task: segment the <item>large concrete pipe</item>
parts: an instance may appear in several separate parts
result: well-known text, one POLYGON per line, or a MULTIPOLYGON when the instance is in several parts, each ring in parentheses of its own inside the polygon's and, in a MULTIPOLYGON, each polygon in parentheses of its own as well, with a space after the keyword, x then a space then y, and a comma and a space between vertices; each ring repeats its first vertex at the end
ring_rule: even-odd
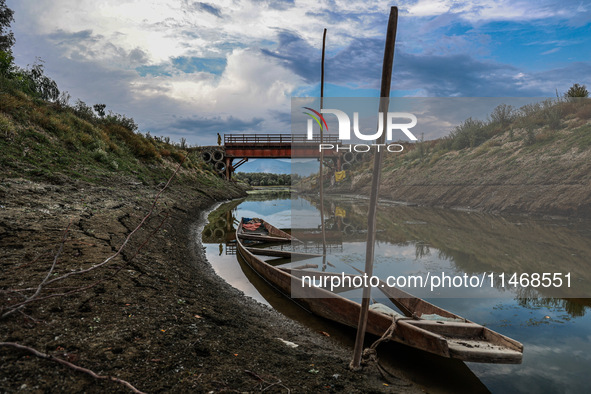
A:
POLYGON ((215 170, 219 173, 224 173, 226 169, 226 165, 224 162, 220 161, 217 161, 214 166, 215 170))
POLYGON ((353 152, 346 152, 345 154, 344 152, 343 158, 345 162, 350 163, 354 161, 355 160, 355 156, 353 152))
POLYGON ((211 152, 209 151, 205 151, 201 153, 201 156, 203 160, 205 163, 209 163, 213 160, 213 156, 211 152))
POLYGON ((213 160, 217 162, 222 161, 224 157, 224 153, 221 151, 217 150, 213 152, 213 160))

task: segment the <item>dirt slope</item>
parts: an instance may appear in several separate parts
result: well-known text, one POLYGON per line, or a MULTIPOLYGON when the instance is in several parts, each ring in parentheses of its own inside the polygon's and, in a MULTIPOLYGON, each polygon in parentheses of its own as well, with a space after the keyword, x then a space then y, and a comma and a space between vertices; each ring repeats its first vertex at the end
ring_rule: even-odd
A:
MULTIPOLYGON (((526 213, 583 217, 591 217, 591 121, 573 116, 565 120, 557 130, 542 127, 531 129, 509 126, 479 146, 457 150, 444 150, 432 142, 425 142, 401 155, 387 154, 384 163, 380 196, 392 200, 422 205, 473 209, 494 212, 526 213)), ((334 188, 331 192, 342 192, 368 194, 372 174, 369 163, 355 167, 348 182, 334 188)))

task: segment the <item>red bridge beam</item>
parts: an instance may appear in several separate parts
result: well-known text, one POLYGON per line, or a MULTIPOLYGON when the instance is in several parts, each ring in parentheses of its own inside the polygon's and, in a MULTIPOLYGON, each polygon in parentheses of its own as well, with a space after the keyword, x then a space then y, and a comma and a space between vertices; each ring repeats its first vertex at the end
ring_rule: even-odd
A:
MULTIPOLYGON (((302 148, 298 147, 294 151, 290 145, 285 147, 252 147, 254 146, 246 147, 226 147, 225 151, 226 157, 237 158, 269 158, 267 159, 276 158, 319 158, 319 153, 318 146, 307 148, 302 148)), ((337 157, 339 154, 333 150, 324 151, 324 156, 328 158, 331 157, 337 157)))
MULTIPOLYGON (((280 134, 230 134, 224 136, 224 145, 226 157, 239 158, 289 158, 293 157, 304 158, 319 158, 319 150, 320 136, 315 136, 309 140, 306 135, 280 134)), ((336 145, 340 142, 336 136, 328 135, 323 138, 323 143, 336 145)), ((331 151, 326 151, 325 156, 330 157, 337 157, 339 153, 331 151)))

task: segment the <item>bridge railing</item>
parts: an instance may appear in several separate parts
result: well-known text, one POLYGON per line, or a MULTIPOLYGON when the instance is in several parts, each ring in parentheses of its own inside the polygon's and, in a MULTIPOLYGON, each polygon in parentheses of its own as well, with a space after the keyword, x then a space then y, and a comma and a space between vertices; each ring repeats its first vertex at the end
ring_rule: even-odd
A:
MULTIPOLYGON (((224 134, 224 145, 228 146, 235 145, 249 145, 253 144, 262 145, 271 145, 312 144, 316 144, 320 143, 320 135, 314 135, 312 139, 308 139, 306 134, 297 135, 299 134, 224 134)), ((335 143, 339 142, 337 135, 325 135, 323 138, 323 143, 335 143)))

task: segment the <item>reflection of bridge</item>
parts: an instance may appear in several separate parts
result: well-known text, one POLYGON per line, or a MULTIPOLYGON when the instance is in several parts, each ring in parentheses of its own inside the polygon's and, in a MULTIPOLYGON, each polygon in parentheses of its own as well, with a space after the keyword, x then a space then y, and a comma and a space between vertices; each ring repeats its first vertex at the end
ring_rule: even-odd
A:
MULTIPOLYGON (((207 146, 202 148, 202 157, 208 163, 212 163, 217 172, 229 179, 235 170, 250 158, 263 158, 267 159, 284 158, 319 158, 319 150, 320 138, 317 134, 308 140, 306 135, 278 134, 228 134, 224 135, 223 146, 207 146), (233 164, 234 159, 240 159, 237 163, 233 164)), ((341 170, 342 153, 335 150, 326 150, 324 154, 326 158, 334 161, 336 170, 341 170)), ((327 135, 323 137, 322 143, 335 145, 341 145, 336 135, 327 135)))

